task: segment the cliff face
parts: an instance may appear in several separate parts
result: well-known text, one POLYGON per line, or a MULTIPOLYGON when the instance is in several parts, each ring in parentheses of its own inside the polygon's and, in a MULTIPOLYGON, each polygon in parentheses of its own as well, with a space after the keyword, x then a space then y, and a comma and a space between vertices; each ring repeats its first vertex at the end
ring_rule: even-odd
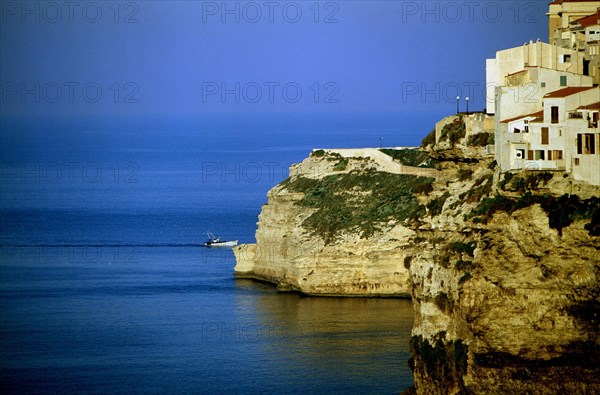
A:
MULTIPOLYGON (((392 296, 411 297, 411 287, 408 268, 404 263, 404 250, 400 248, 415 232, 388 216, 389 220, 379 225, 377 229, 360 229, 361 225, 373 225, 369 220, 353 221, 356 206, 374 198, 370 186, 360 184, 384 177, 403 177, 402 173, 427 172, 428 170, 401 166, 390 157, 376 150, 364 150, 360 152, 350 151, 316 153, 291 169, 291 178, 268 193, 268 203, 264 206, 260 215, 256 235, 257 244, 240 246, 234 250, 237 262, 235 276, 255 278, 275 283, 281 290, 293 290, 315 295, 372 296, 392 296), (345 187, 335 188, 331 184, 345 183, 355 190, 351 191, 345 187), (333 229, 337 223, 349 221, 347 228, 333 229), (365 237, 363 232, 374 232, 370 237, 365 237)), ((411 179, 418 179, 415 175, 405 176, 411 179)))
MULTIPOLYGON (((482 147, 488 141, 486 136, 465 137, 464 125, 456 123, 446 127, 447 142, 429 148, 429 155, 438 159, 438 171, 406 167, 371 152, 316 153, 292 169, 291 178, 273 189, 258 221, 257 244, 236 249, 236 275, 254 277, 277 283, 281 287, 311 294, 365 296, 412 296, 415 315, 411 348, 416 392, 421 394, 486 393, 600 393, 600 285, 600 189, 559 174, 532 172, 500 175, 482 147)), ((415 165, 424 160, 407 152, 388 152, 389 156, 415 165)))
POLYGON ((441 164, 443 171, 432 194, 446 198, 435 214, 421 220, 430 226, 421 224, 405 253, 412 254, 410 268, 415 316, 411 346, 413 353, 412 364, 417 393, 430 394, 475 393, 600 393, 599 278, 600 272, 599 189, 558 174, 529 172, 499 175, 493 163, 483 155, 466 154, 459 139, 450 147, 430 147, 430 155, 446 158, 441 164), (562 195, 571 190, 579 196, 562 195))

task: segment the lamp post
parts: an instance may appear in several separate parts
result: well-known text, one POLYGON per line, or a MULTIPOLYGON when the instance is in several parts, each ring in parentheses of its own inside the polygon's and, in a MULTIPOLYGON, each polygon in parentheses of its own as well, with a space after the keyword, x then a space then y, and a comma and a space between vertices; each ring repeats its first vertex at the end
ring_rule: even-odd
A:
POLYGON ((469 113, 469 97, 466 97, 466 112, 468 116, 469 113))
POLYGON ((457 96, 456 99, 457 108, 456 112, 458 116, 459 110, 459 104, 460 96, 457 96))

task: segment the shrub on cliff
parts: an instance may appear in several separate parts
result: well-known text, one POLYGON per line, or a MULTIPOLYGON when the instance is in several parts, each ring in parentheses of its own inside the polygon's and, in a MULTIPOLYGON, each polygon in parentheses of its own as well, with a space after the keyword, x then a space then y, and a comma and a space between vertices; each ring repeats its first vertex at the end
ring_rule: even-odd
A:
POLYGON ((460 340, 452 341, 445 341, 445 333, 441 331, 436 341, 432 344, 421 336, 414 336, 411 340, 410 346, 414 361, 420 365, 426 371, 426 375, 442 387, 451 388, 456 386, 463 387, 462 378, 466 373, 468 360, 468 346, 460 340))
POLYGON ((460 119, 455 121, 444 126, 441 131, 439 141, 444 141, 449 140, 453 145, 459 141, 460 139, 465 137, 466 131, 466 124, 460 119))
POLYGON ((490 144, 494 144, 494 135, 491 133, 485 132, 481 132, 483 133, 479 133, 469 136, 467 143, 467 146, 480 146, 478 147, 485 146, 490 144))
POLYGON ((403 164, 403 165, 410 166, 426 168, 433 168, 437 167, 438 162, 434 159, 429 156, 426 152, 416 149, 381 149, 380 151, 390 156, 395 160, 403 164))
POLYGON ((436 131, 434 127, 422 141, 420 146, 424 148, 431 145, 434 145, 436 141, 435 142, 436 136, 436 131))
POLYGON ((540 188, 540 184, 544 186, 553 178, 553 173, 547 172, 532 171, 519 174, 508 172, 504 174, 503 179, 498 183, 499 187, 503 190, 513 191, 523 193, 527 191, 537 190, 540 188))
POLYGON ((561 237, 563 228, 570 226, 576 220, 591 220, 584 227, 590 235, 595 236, 600 235, 600 198, 594 197, 581 201, 577 195, 563 195, 559 197, 544 195, 534 195, 529 192, 527 192, 518 199, 509 198, 501 195, 497 195, 492 198, 486 198, 482 199, 480 204, 471 212, 470 216, 476 222, 480 222, 487 223, 496 211, 503 211, 509 214, 520 209, 528 207, 534 204, 540 204, 542 208, 548 215, 550 228, 556 229, 561 237))
POLYGON ((297 204, 318 209, 303 222, 302 226, 316 234, 322 236, 326 243, 331 243, 340 232, 345 231, 357 232, 363 237, 369 237, 385 223, 391 220, 404 221, 411 221, 425 215, 425 207, 419 203, 416 194, 431 187, 433 179, 408 175, 400 175, 381 172, 370 171, 331 175, 320 179, 310 179, 302 177, 296 177, 285 182, 282 186, 291 191, 304 193, 304 198, 297 204))
POLYGON ((429 211, 429 215, 434 216, 436 216, 440 214, 446 201, 450 196, 450 192, 445 192, 444 195, 434 199, 428 203, 426 207, 429 211))

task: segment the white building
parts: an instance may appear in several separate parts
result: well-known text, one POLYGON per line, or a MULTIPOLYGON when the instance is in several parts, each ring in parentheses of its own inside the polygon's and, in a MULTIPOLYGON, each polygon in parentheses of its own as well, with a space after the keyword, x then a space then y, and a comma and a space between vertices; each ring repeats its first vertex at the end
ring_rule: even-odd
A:
MULTIPOLYGON (((537 42, 531 42, 522 46, 498 51, 495 58, 486 60, 486 76, 487 114, 497 114, 496 104, 499 97, 502 93, 499 88, 507 86, 523 86, 528 83, 540 82, 536 89, 529 87, 528 103, 534 100, 541 104, 541 99, 545 93, 555 90, 559 87, 576 85, 579 81, 570 81, 576 76, 583 76, 584 66, 584 54, 577 51, 544 43, 538 40, 537 42), (542 74, 546 70, 563 72, 554 78, 542 74), (526 72, 530 73, 521 80, 513 76, 526 72)), ((522 110, 515 110, 514 115, 526 113, 522 110)), ((593 80, 589 79, 581 82, 591 84, 593 80)), ((510 114, 511 110, 505 110, 505 115, 510 114)), ((527 92, 523 92, 520 96, 527 96, 527 92)))
POLYGON ((544 95, 542 110, 537 112, 506 119, 500 121, 500 140, 496 140, 496 159, 502 171, 523 169, 534 170, 562 170, 573 174, 575 178, 596 185, 600 185, 600 130, 599 126, 600 104, 600 88, 594 86, 590 87, 568 87, 544 95))
POLYGON ((570 24, 577 20, 595 13, 600 7, 600 1, 594 0, 556 0, 549 4, 548 20, 549 36, 549 43, 572 48, 572 36, 570 30, 570 24))

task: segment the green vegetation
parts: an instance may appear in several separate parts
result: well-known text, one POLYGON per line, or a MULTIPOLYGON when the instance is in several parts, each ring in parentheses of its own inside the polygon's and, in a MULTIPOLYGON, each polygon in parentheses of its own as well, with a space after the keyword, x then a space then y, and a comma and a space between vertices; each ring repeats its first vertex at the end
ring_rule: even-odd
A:
POLYGON ((311 154, 311 156, 317 157, 321 157, 325 155, 325 151, 321 149, 314 151, 311 154))
POLYGON ((553 174, 549 172, 541 172, 536 171, 532 172, 527 172, 521 175, 517 175, 516 173, 509 173, 511 172, 504 173, 503 178, 498 185, 503 190, 513 191, 523 193, 526 191, 536 190, 540 188, 540 183, 545 186, 553 178, 553 174))
POLYGON ((448 124, 444 126, 440 134, 439 141, 444 141, 449 140, 453 145, 461 139, 465 137, 466 131, 466 126, 462 119, 458 119, 453 122, 448 124))
POLYGON ((462 271, 466 271, 475 269, 475 266, 473 262, 471 261, 467 261, 460 259, 455 264, 456 271, 457 270, 462 271))
POLYGON ((498 184, 501 190, 506 190, 506 185, 511 182, 515 174, 514 173, 506 172, 508 173, 504 173, 503 178, 498 184))
POLYGON ((335 171, 341 171, 345 170, 349 162, 348 158, 341 158, 336 164, 333 169, 335 171))
POLYGON ((441 196, 430 201, 426 206, 429 211, 429 215, 433 217, 439 215, 442 211, 444 205, 446 201, 450 196, 450 192, 446 192, 441 196))
POLYGON ((485 196, 489 195, 491 191, 493 183, 493 174, 489 174, 491 175, 481 177, 476 180, 472 188, 466 192, 459 195, 459 200, 465 200, 469 203, 473 203, 481 200, 485 196))
POLYGON ((421 143, 421 147, 426 147, 430 145, 434 145, 436 141, 435 142, 435 137, 436 131, 434 127, 429 133, 422 141, 421 143))
POLYGON ((473 170, 469 169, 459 169, 457 173, 458 180, 460 181, 464 181, 470 179, 473 174, 473 170))
POLYGON ((494 144, 495 137, 494 134, 486 132, 481 132, 483 133, 480 133, 469 136, 467 143, 467 146, 478 146, 480 147, 492 144, 494 144))
POLYGON ((470 272, 466 272, 459 280, 459 284, 462 284, 467 281, 471 279, 472 278, 472 274, 470 272))
POLYGON ((380 151, 390 156, 404 165, 409 166, 419 167, 426 168, 436 168, 438 162, 434 159, 429 156, 426 152, 416 149, 403 149, 399 150, 391 149, 381 149, 380 151))
POLYGON ((474 251, 477 245, 477 242, 473 241, 468 243, 458 242, 454 242, 449 244, 449 249, 457 253, 466 253, 468 256, 473 257, 474 255, 474 251))
POLYGON ((434 179, 409 175, 400 175, 381 172, 370 171, 331 175, 320 179, 296 177, 283 184, 290 191, 304 193, 304 198, 297 204, 318 209, 303 222, 302 226, 322 237, 326 243, 331 243, 341 231, 358 232, 361 237, 368 237, 380 229, 380 225, 391 220, 404 221, 414 221, 425 214, 425 207, 421 205, 415 195, 421 193, 427 193, 431 190, 434 179))
POLYGON ((468 358, 468 346, 460 340, 445 342, 441 339, 445 337, 445 333, 441 332, 440 335, 433 345, 426 339, 421 336, 413 336, 410 345, 416 360, 422 361, 429 377, 441 384, 447 382, 457 381, 460 382, 462 376, 466 373, 468 358))
POLYGON ((448 313, 451 313, 453 309, 453 302, 447 294, 443 292, 439 292, 434 298, 434 303, 439 307, 441 311, 448 313))
POLYGON ((472 212, 470 216, 476 222, 487 223, 494 213, 500 211, 511 213, 520 209, 528 207, 535 204, 540 204, 543 210, 548 214, 550 227, 558 230, 559 235, 562 235, 562 229, 569 226, 576 220, 582 220, 589 219, 591 220, 585 227, 589 234, 595 236, 600 235, 600 198, 594 197, 581 201, 577 195, 564 195, 557 197, 546 195, 532 195, 529 191, 517 199, 510 198, 501 195, 497 195, 492 198, 484 198, 478 206, 472 212))

